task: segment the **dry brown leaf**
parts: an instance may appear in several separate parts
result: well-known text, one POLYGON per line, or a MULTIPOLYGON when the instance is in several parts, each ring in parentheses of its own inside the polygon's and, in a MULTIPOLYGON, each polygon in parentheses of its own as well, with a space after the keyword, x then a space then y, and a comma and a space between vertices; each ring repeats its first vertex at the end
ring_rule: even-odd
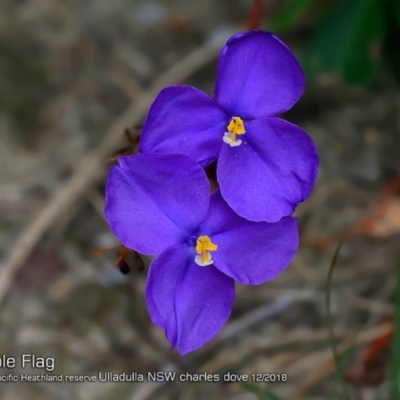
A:
POLYGON ((370 229, 370 235, 379 238, 383 238, 400 233, 400 198, 392 198, 387 204, 384 208, 380 214, 374 221, 370 229))

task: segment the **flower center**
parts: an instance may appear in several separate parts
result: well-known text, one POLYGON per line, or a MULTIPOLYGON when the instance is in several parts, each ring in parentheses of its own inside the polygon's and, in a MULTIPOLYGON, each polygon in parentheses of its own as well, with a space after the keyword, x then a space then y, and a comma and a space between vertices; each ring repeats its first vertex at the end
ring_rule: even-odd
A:
POLYGON ((236 116, 232 117, 227 127, 227 133, 226 131, 223 137, 223 141, 233 147, 239 146, 242 142, 241 140, 236 138, 236 135, 242 135, 246 133, 246 132, 243 120, 239 117, 236 116))
POLYGON ((198 255, 195 256, 195 262, 200 266, 207 266, 213 264, 213 260, 210 252, 212 251, 216 251, 218 247, 218 246, 211 242, 211 239, 207 236, 199 236, 197 239, 196 247, 196 251, 198 255))

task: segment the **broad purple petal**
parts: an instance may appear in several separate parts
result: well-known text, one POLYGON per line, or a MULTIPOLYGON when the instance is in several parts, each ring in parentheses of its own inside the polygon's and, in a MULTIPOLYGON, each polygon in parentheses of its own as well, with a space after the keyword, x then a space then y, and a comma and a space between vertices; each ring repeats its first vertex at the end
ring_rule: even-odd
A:
POLYGON ((172 153, 184 154, 192 157, 204 167, 217 157, 222 144, 221 138, 226 130, 229 118, 214 100, 196 88, 181 85, 169 87, 161 91, 151 107, 146 121, 143 127, 140 143, 140 151, 144 153, 172 153))
POLYGON ((164 329, 166 336, 171 343, 173 347, 177 347, 180 354, 183 355, 202 346, 213 338, 223 327, 230 315, 235 294, 233 280, 220 272, 212 266, 201 267, 194 263, 195 250, 187 245, 179 244, 166 249, 157 256, 150 267, 146 290, 146 297, 149 311, 152 321, 164 329))
POLYGON ((252 31, 246 34, 241 33, 233 36, 222 50, 219 65, 215 93, 215 100, 232 116, 238 116, 244 119, 251 119, 268 116, 275 116, 290 109, 298 100, 304 91, 305 81, 304 75, 298 62, 287 46, 269 32, 259 31, 252 31))
POLYGON ((217 176, 222 195, 227 202, 239 215, 250 220, 273 222, 279 221, 283 216, 291 215, 299 202, 303 201, 310 195, 316 180, 319 161, 317 151, 311 138, 301 128, 286 121, 276 118, 266 118, 246 122, 247 133, 241 137, 242 143, 239 147, 222 146, 217 168, 217 176))
POLYGON ((190 234, 205 218, 208 210, 210 198, 210 185, 202 168, 191 158, 181 155, 149 154, 142 154, 133 156, 119 158, 120 166, 111 168, 106 190, 106 206, 105 211, 106 217, 113 232, 124 245, 145 254, 156 254, 163 249, 175 243, 185 241, 190 234))
POLYGON ((211 196, 210 210, 206 220, 201 226, 201 234, 208 234, 214 244, 218 245, 218 249, 212 253, 215 267, 241 284, 260 284, 273 279, 284 270, 293 258, 297 251, 299 239, 298 234, 297 219, 286 217, 275 223, 259 222, 252 222, 240 217, 230 209, 218 190, 211 196))

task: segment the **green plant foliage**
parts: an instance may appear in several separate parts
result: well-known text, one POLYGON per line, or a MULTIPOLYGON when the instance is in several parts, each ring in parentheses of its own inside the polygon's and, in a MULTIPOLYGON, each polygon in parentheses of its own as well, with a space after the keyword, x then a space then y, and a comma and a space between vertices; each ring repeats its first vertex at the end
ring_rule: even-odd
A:
POLYGON ((400 26, 400 2, 397 2, 396 14, 398 26, 400 26))
POLYGON ((393 74, 399 83, 400 81, 400 49, 399 45, 400 29, 400 2, 397 0, 385 0, 384 4, 385 8, 386 39, 385 41, 383 55, 393 74))
POLYGON ((325 72, 335 72, 341 75, 347 82, 355 84, 364 84, 368 82, 375 71, 379 58, 379 50, 384 34, 384 20, 381 0, 347 0, 343 2, 323 19, 308 47, 305 51, 303 65, 307 75, 312 77, 325 72))
POLYGON ((275 18, 273 22, 271 27, 271 31, 278 33, 280 33, 294 24, 299 20, 315 1, 313 0, 289 0, 284 6, 275 18))

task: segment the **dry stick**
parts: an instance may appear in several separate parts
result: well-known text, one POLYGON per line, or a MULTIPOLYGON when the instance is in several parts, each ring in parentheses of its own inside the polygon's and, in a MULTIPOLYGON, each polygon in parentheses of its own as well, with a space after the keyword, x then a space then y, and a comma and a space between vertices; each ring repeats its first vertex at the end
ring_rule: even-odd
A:
POLYGON ((104 158, 119 145, 122 140, 122 133, 126 127, 139 123, 146 113, 151 103, 159 91, 164 87, 171 84, 183 81, 216 57, 231 32, 227 32, 227 36, 220 35, 218 38, 210 40, 175 64, 157 79, 149 89, 143 93, 135 103, 112 124, 100 145, 83 159, 77 166, 72 175, 54 194, 48 203, 26 227, 11 248, 0 266, 0 304, 1 304, 16 274, 43 235, 59 216, 72 206, 89 187, 99 181, 102 175, 104 158))
MULTIPOLYGON (((319 372, 311 375, 314 377, 313 382, 304 381, 301 387, 301 391, 307 388, 318 379, 328 375, 334 371, 335 367, 331 349, 327 348, 313 353, 292 364, 288 369, 287 373, 290 375, 299 374, 307 370, 312 372, 315 371, 319 372)), ((350 343, 342 344, 339 347, 339 353, 343 354, 351 346, 357 347, 361 345, 369 344, 374 340, 390 332, 392 328, 389 324, 386 323, 363 331, 358 334, 355 341, 350 343)))
POLYGON ((252 9, 248 24, 248 30, 252 30, 257 29, 259 28, 262 12, 263 0, 254 0, 252 9))

